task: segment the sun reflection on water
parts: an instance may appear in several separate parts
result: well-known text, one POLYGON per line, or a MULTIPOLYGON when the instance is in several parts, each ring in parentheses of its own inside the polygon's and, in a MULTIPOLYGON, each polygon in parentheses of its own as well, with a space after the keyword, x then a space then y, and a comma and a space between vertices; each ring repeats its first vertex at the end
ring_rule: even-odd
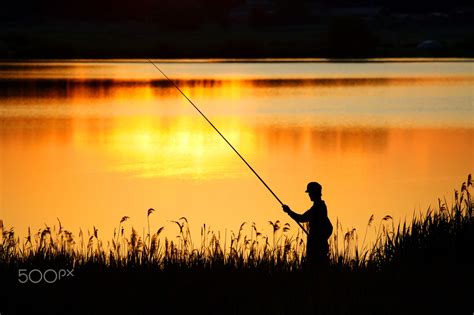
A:
MULTIPOLYGON (((215 177, 241 177, 241 169, 235 160, 226 144, 221 140, 213 129, 203 123, 202 119, 194 117, 179 116, 170 118, 157 118, 143 117, 116 120, 104 140, 104 147, 111 159, 116 159, 115 163, 111 163, 111 170, 128 173, 138 177, 159 177, 166 176, 189 177, 195 179, 207 179, 215 177)), ((243 152, 251 156, 255 154, 255 138, 250 129, 235 118, 228 117, 215 119, 217 125, 223 126, 222 130, 230 141, 243 152)))

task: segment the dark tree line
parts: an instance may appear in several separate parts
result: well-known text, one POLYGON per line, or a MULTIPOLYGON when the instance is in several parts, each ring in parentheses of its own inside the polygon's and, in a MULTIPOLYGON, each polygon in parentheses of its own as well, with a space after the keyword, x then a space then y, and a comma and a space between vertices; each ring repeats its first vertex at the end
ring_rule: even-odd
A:
POLYGON ((266 1, 248 0, 60 0, 12 0, 3 2, 0 8, 0 58, 140 58, 144 56, 157 56, 165 58, 264 57, 326 57, 349 58, 408 56, 419 56, 417 45, 428 38, 438 40, 444 48, 434 53, 441 56, 472 56, 474 39, 472 29, 474 7, 468 0, 273 0, 266 1), (355 11, 367 13, 351 15, 355 11))
POLYGON ((177 1, 171 0, 140 0, 128 1, 106 0, 86 0, 74 1, 52 0, 19 0, 4 3, 0 12, 0 17, 5 21, 12 21, 19 20, 27 22, 41 20, 62 20, 69 19, 74 20, 116 22, 134 21, 143 22, 152 21, 159 24, 167 24, 174 26, 178 24, 191 25, 208 21, 218 21, 228 16, 230 10, 242 2, 244 0, 181 0, 177 1))
MULTIPOLYGON (((185 25, 192 25, 206 21, 224 23, 228 18, 230 11, 236 7, 245 5, 249 2, 245 0, 141 0, 128 1, 108 0, 81 0, 75 1, 53 0, 18 0, 14 1, 5 1, 0 8, 0 16, 3 21, 32 21, 36 19, 66 19, 112 21, 152 21, 159 24, 168 24, 172 26, 181 23, 185 25)), ((340 7, 359 7, 376 6, 385 8, 389 10, 406 12, 449 11, 459 7, 473 7, 470 0, 419 0, 415 1, 409 0, 294 0, 273 0, 275 14, 281 17, 287 16, 304 17, 308 5, 319 5, 323 10, 340 7)), ((256 9, 258 15, 258 6, 256 9)))

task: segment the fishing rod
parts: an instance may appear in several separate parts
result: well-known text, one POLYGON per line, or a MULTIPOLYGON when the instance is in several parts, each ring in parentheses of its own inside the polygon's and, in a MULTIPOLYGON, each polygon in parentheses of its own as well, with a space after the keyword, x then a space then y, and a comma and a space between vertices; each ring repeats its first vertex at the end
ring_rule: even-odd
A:
MULTIPOLYGON (((148 60, 184 97, 198 112, 210 125, 221 137, 230 147, 240 158, 255 175, 268 190, 276 199, 283 207, 284 204, 278 197, 266 183, 253 168, 244 158, 215 126, 207 117, 194 103, 178 86, 175 82, 168 77, 155 63, 150 60, 148 60)), ((306 234, 309 234, 307 230, 303 227, 301 223, 295 220, 295 221, 306 234)))

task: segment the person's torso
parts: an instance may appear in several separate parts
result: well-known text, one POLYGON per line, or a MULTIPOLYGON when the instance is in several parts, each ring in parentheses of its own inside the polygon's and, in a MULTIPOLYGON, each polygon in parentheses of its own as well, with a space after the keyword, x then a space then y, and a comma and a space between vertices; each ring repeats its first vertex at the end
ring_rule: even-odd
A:
POLYGON ((312 207, 309 209, 310 213, 309 228, 308 243, 323 243, 327 244, 328 234, 328 225, 327 208, 324 201, 321 200, 314 203, 312 207))

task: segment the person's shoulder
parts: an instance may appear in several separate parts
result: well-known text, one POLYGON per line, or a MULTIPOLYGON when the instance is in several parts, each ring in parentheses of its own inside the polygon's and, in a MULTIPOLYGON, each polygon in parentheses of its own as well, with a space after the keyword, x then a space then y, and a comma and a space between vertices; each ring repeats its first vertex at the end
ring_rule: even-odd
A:
POLYGON ((319 208, 326 208, 326 204, 324 200, 320 200, 314 204, 314 207, 319 208))
POLYGON ((313 205, 308 211, 314 210, 318 212, 320 212, 321 209, 326 210, 327 210, 327 208, 325 203, 322 199, 321 201, 315 202, 313 205))

